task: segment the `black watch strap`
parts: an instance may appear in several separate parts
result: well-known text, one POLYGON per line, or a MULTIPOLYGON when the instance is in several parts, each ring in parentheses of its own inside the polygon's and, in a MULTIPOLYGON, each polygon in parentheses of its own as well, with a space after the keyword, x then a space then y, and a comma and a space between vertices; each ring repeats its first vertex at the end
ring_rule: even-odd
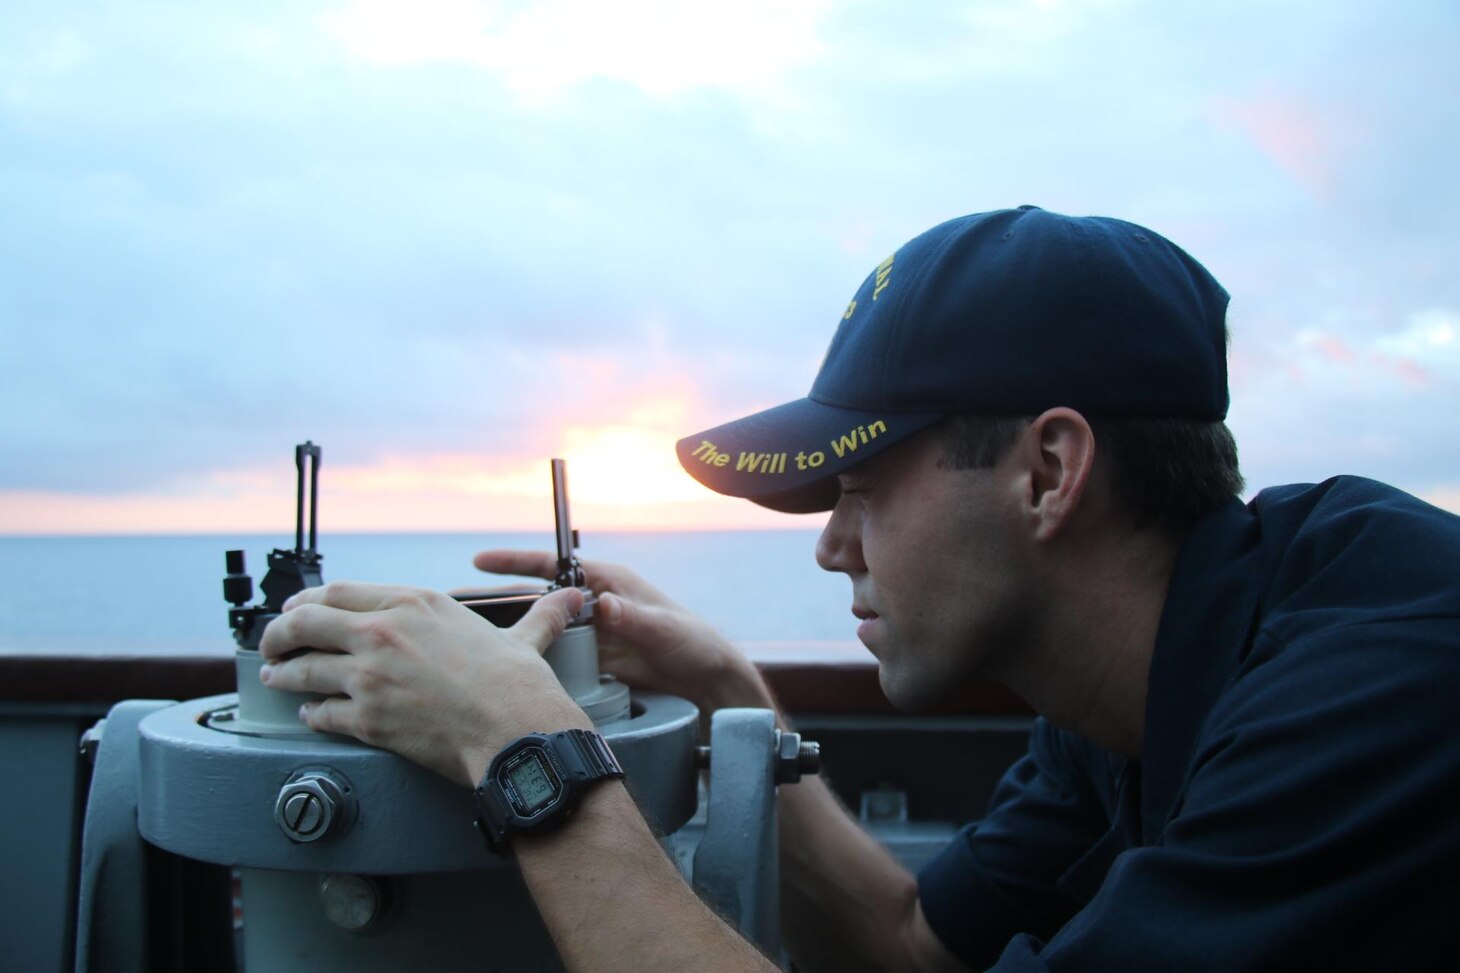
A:
POLYGON ((561 826, 578 806, 584 792, 599 781, 624 777, 623 770, 601 736, 596 732, 580 729, 571 729, 550 734, 534 733, 517 739, 497 753, 473 796, 478 816, 476 822, 490 850, 498 854, 508 854, 510 837, 515 833, 545 831, 561 826), (547 759, 545 770, 558 780, 560 791, 548 805, 525 816, 516 808, 504 787, 503 778, 510 775, 511 767, 522 758, 524 751, 536 751, 530 759, 547 759))
POLYGON ((570 729, 551 734, 550 739, 554 740, 556 753, 564 759, 565 767, 570 774, 582 771, 578 778, 588 781, 624 777, 623 771, 601 735, 594 731, 579 729, 570 729), (570 754, 577 757, 577 766, 570 766, 570 754))

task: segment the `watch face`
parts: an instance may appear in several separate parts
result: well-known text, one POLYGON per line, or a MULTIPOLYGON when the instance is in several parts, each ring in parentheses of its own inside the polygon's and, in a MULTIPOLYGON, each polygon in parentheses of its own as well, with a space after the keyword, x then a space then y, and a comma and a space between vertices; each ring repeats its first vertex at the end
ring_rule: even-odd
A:
POLYGON ((537 747, 529 747, 512 756, 503 767, 499 776, 504 791, 517 814, 524 817, 530 817, 550 805, 562 791, 562 783, 542 749, 537 747))

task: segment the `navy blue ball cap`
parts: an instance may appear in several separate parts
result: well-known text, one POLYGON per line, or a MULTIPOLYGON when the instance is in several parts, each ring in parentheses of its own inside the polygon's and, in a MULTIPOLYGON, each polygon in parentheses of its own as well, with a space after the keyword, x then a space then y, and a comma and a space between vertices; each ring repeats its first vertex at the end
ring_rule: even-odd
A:
POLYGON ((951 414, 1034 415, 1060 405, 1093 417, 1150 417, 1221 421, 1228 408, 1225 318, 1228 294, 1198 262, 1168 240, 1138 225, 1106 217, 1070 217, 1028 206, 961 217, 936 226, 910 241, 876 267, 847 306, 808 397, 690 436, 678 442, 678 459, 697 480, 718 492, 789 512, 829 510, 838 497, 835 475, 951 414))

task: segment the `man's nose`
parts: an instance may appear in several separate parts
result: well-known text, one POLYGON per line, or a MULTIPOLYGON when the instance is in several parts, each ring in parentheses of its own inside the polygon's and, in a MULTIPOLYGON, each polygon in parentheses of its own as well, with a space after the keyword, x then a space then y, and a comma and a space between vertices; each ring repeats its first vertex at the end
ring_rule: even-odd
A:
POLYGON ((838 499, 831 516, 821 534, 816 545, 816 561, 823 570, 852 575, 865 572, 860 541, 860 514, 853 509, 854 502, 843 496, 838 499))

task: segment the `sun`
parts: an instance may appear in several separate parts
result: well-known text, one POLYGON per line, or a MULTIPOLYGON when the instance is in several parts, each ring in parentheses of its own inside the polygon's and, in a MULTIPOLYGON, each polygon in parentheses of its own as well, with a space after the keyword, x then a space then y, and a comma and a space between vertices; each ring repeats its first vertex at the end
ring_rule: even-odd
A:
POLYGON ((563 439, 570 495, 575 503, 642 508, 650 505, 701 500, 705 491, 683 471, 676 458, 674 434, 639 426, 609 425, 593 427, 570 427, 564 430, 563 439))

